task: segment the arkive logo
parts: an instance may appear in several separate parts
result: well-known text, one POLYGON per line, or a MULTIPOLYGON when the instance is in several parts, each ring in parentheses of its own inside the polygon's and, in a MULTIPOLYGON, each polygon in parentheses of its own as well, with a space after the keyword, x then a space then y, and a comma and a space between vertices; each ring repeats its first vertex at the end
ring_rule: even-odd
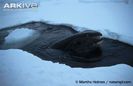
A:
POLYGON ((3 6, 4 9, 25 9, 38 8, 38 3, 5 3, 3 6))

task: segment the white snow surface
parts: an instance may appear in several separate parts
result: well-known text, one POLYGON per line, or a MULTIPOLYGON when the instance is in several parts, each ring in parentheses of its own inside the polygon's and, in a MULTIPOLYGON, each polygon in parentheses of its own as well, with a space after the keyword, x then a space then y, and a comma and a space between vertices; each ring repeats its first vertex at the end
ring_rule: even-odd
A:
POLYGON ((56 63, 52 63, 52 62, 39 59, 38 57, 31 54, 27 52, 17 49, 10 49, 8 50, 0 50, 0 86, 133 86, 133 72, 133 67, 130 66, 125 64, 120 64, 108 67, 86 68, 72 68, 63 64, 56 63), (78 83, 75 83, 76 80, 91 81, 131 81, 132 83, 124 84, 118 84, 120 83, 113 84, 109 83, 105 84, 92 84, 86 83, 82 84, 78 83))
POLYGON ((5 42, 3 46, 3 48, 18 48, 23 46, 27 44, 32 42, 34 40, 40 35, 38 31, 26 28, 19 28, 17 29, 16 29, 10 32, 8 36, 6 37, 5 38, 5 42))
MULTIPOLYGON (((36 2, 40 4, 38 8, 37 9, 27 10, 23 9, 19 10, 8 10, 2 9, 0 6, 0 29, 6 27, 14 25, 19 24, 25 23, 31 21, 49 21, 49 23, 66 23, 74 25, 79 27, 75 28, 76 29, 80 31, 84 30, 87 28, 95 30, 102 32, 105 37, 107 37, 122 41, 129 44, 133 45, 133 34, 132 36, 133 28, 133 0, 129 0, 129 4, 123 3, 91 3, 85 2, 88 0, 34 0, 34 2, 36 2), (85 27, 85 29, 81 28, 81 27, 85 27)), ((89 86, 87 85, 94 86, 133 86, 133 67, 130 66, 125 64, 120 64, 108 67, 86 68, 72 68, 66 65, 61 64, 57 63, 53 63, 49 61, 46 61, 42 60, 35 56, 27 52, 17 49, 11 49, 7 50, 0 50, 0 86, 89 86), (126 84, 108 84, 110 83, 104 84, 83 84, 75 83, 76 80, 91 81, 95 81, 93 80, 100 81, 132 81, 132 83, 126 84)), ((14 33, 13 31, 6 39, 6 43, 11 43, 11 42, 15 43, 21 41, 26 38, 26 39, 31 37, 32 31, 27 33, 25 30, 19 32, 18 30, 14 33), (22 34, 24 35, 19 35, 22 34), (15 37, 15 42, 14 40, 15 37)), ((23 0, 23 2, 33 2, 33 0, 23 0)), ((3 2, 9 2, 9 0, 0 0, 3 2)), ((16 1, 21 2, 20 0, 13 0, 11 1, 16 1)), ((20 46, 19 44, 17 47, 20 46)))

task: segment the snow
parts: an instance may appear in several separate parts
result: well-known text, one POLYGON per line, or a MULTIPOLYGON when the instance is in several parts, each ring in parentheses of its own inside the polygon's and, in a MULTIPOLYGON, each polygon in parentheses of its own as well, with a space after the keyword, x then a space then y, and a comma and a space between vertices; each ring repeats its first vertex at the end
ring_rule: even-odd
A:
MULTIPOLYGON (((133 34, 132 36, 133 28, 133 16, 132 18, 133 12, 133 1, 129 0, 129 4, 123 3, 88 3, 87 0, 35 0, 35 2, 39 3, 39 8, 35 9, 28 10, 23 9, 19 10, 6 10, 1 8, 1 5, 5 2, 9 2, 10 0, 2 0, 0 6, 0 29, 6 27, 31 21, 48 21, 51 23, 66 23, 71 24, 77 26, 77 30, 81 31, 86 29, 87 28, 99 31, 103 33, 104 37, 112 38, 118 40, 122 41, 129 44, 133 45, 133 34), (81 28, 84 27, 86 28, 81 28)), ((120 64, 108 67, 86 68, 87 69, 79 68, 72 68, 68 66, 61 64, 57 63, 53 63, 49 61, 46 61, 42 60, 35 56, 25 51, 23 51, 18 49, 10 49, 8 50, 0 50, 0 86, 80 86, 80 85, 84 86, 88 85, 92 86, 133 86, 133 67, 130 66, 125 64, 120 64), (82 80, 86 81, 87 80, 92 81, 96 80, 103 81, 117 81, 121 80, 126 81, 132 81, 132 83, 126 84, 109 84, 111 83, 103 84, 76 84, 75 81, 77 80, 82 80)), ((21 46, 25 46, 22 44, 26 44, 37 38, 39 35, 39 33, 33 30, 29 30, 28 28, 19 29, 19 28, 10 33, 6 38, 5 44, 4 47, 7 48, 11 48, 10 45, 15 45, 16 48, 20 47, 21 46), (26 40, 28 40, 28 41, 27 43, 26 40), (33 39, 31 39, 32 36, 33 39)), ((28 0, 23 0, 23 2, 33 2, 32 0, 26 1, 28 0)), ((21 2, 20 0, 11 0, 14 1, 21 2)))
POLYGON ((3 47, 4 48, 18 48, 32 42, 34 40, 39 36, 39 32, 38 31, 26 28, 20 28, 16 29, 10 32, 8 36, 6 38, 5 36, 5 41, 3 47), (13 45, 12 46, 12 47, 9 46, 13 45))
POLYGON ((1 78, 0 82, 0 86, 82 86, 93 86, 133 86, 133 67, 130 66, 125 64, 120 64, 108 67, 87 68, 72 68, 63 64, 55 63, 53 63, 49 61, 45 61, 38 58, 38 57, 31 54, 25 51, 24 51, 17 49, 10 49, 8 50, 0 50, 0 78, 1 78), (131 81, 131 83, 123 84, 118 83, 114 84, 109 83, 105 84, 98 84, 92 83, 94 84, 85 83, 83 84, 79 83, 75 83, 76 80, 80 80, 87 81, 87 80, 92 81, 96 80, 99 81, 131 81))

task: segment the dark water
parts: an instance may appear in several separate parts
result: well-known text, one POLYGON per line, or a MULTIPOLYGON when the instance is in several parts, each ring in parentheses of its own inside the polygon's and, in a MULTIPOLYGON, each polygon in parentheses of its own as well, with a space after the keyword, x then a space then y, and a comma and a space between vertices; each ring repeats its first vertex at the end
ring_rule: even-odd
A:
POLYGON ((58 41, 74 34, 79 33, 79 32, 73 29, 73 26, 63 25, 54 25, 42 22, 31 22, 6 28, 0 30, 0 45, 1 47, 4 42, 4 37, 5 37, 9 34, 9 30, 13 30, 17 28, 26 28, 38 30, 41 34, 41 36, 37 39, 31 43, 19 48, 20 49, 24 50, 33 54, 44 60, 48 60, 54 62, 58 62, 61 64, 65 64, 70 66, 71 67, 84 67, 82 68, 98 67, 109 66, 117 64, 127 64, 131 66, 133 66, 133 46, 131 46, 129 45, 116 40, 105 38, 103 38, 103 42, 102 42, 100 47, 99 47, 88 55, 90 57, 86 58, 79 57, 77 56, 72 56, 75 54, 69 54, 71 53, 70 51, 68 55, 68 52, 66 51, 50 49, 49 47, 51 45, 57 41, 58 41), (88 59, 92 58, 95 57, 94 59, 98 59, 92 61, 88 60, 88 59))

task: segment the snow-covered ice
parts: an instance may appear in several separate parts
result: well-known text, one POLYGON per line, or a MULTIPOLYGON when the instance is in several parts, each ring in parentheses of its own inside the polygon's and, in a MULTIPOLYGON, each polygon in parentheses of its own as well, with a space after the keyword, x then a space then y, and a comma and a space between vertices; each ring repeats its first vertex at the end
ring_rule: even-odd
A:
MULTIPOLYGON (((34 0, 39 3, 39 8, 35 9, 27 10, 22 9, 20 10, 5 10, 1 8, 0 9, 0 29, 5 27, 23 23, 31 21, 52 21, 49 23, 66 23, 88 28, 102 32, 105 37, 107 37, 119 40, 133 45, 133 39, 132 41, 133 35, 132 36, 133 28, 133 16, 132 18, 133 12, 133 1, 129 0, 129 4, 121 3, 86 3, 87 0, 34 0)), ((132 83, 128 84, 106 84, 108 85, 102 84, 93 84, 93 86, 133 86, 133 68, 125 64, 120 64, 113 66, 108 67, 88 68, 84 69, 80 68, 69 68, 71 67, 65 65, 42 60, 35 56, 31 54, 21 50, 17 49, 11 49, 7 50, 0 50, 0 86, 77 86, 81 85, 85 86, 89 84, 76 84, 75 81, 78 80, 87 80, 91 81, 95 80, 104 81, 110 80, 120 81, 118 80, 132 81, 132 83)), ((21 41, 31 37, 32 31, 26 32, 28 31, 20 31, 20 33, 17 29, 17 31, 13 32, 6 37, 6 44, 13 43, 11 42, 16 43, 21 41)), ((7 2, 10 0, 2 0, 2 2, 7 2)), ((20 0, 13 0, 11 1, 16 1, 20 2, 20 0)), ((76 29, 82 30, 82 28, 78 28, 76 29)), ((30 0, 28 2, 32 2, 34 1, 30 0)), ((28 0, 24 0, 24 2, 27 2, 27 1, 28 0)), ((20 46, 19 44, 17 47, 20 46)))
POLYGON ((27 52, 17 49, 11 49, 7 50, 0 50, 0 78, 1 78, 0 82, 0 86, 84 86, 88 85, 92 86, 133 86, 133 67, 129 66, 125 64, 120 64, 108 67, 87 68, 72 68, 63 64, 55 63, 49 62, 51 61, 46 61, 42 60, 35 56, 27 52), (83 84, 75 83, 76 80, 80 80, 87 81, 87 80, 92 81, 131 81, 131 83, 125 84, 118 84, 120 83, 114 84, 109 84, 111 83, 103 84, 83 84))
POLYGON ((23 46, 27 44, 32 42, 34 40, 40 35, 38 31, 32 29, 24 28, 20 28, 16 29, 9 33, 9 34, 6 38, 5 36, 5 41, 3 47, 4 48, 18 48, 23 46))

